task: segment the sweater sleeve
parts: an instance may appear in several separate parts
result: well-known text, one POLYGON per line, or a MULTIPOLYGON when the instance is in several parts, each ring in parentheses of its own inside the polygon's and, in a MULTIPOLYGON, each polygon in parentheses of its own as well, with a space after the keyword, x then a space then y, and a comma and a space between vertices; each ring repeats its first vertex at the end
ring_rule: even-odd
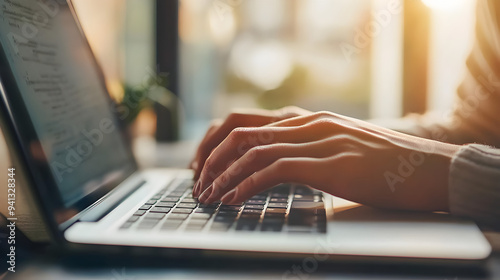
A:
POLYGON ((471 218, 480 223, 492 225, 498 225, 500 221, 500 149, 496 149, 488 146, 475 144, 470 144, 462 147, 455 155, 450 166, 449 183, 449 199, 450 213, 454 215, 467 217, 471 218))

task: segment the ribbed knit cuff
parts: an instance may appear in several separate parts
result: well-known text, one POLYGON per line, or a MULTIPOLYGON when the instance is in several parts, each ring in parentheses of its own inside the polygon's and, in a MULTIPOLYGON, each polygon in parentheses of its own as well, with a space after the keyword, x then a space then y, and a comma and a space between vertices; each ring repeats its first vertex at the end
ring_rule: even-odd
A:
POLYGON ((475 144, 471 144, 462 147, 455 155, 450 166, 449 189, 449 204, 451 214, 461 216, 469 217, 480 223, 491 224, 500 224, 500 150, 487 146, 475 144))

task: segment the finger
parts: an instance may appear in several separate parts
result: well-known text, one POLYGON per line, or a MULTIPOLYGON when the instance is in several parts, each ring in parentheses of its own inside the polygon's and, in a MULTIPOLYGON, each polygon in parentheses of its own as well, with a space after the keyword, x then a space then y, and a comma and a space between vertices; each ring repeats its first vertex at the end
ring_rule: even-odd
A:
POLYGON ((218 177, 214 181, 212 185, 212 191, 208 200, 213 201, 219 200, 224 194, 232 189, 254 173, 259 171, 265 168, 281 158, 294 158, 298 157, 319 158, 323 158, 331 156, 344 151, 351 139, 343 136, 336 136, 331 138, 309 143, 293 144, 274 144, 254 147, 247 152, 240 158, 233 163, 218 177))
POLYGON ((372 135, 380 137, 380 136, 391 139, 392 138, 399 138, 401 133, 382 127, 375 125, 375 124, 360 120, 345 116, 331 112, 326 111, 314 112, 316 113, 307 114, 292 118, 285 119, 280 121, 268 124, 267 126, 274 126, 272 127, 281 126, 279 127, 288 126, 298 126, 303 125, 306 123, 315 121, 322 120, 328 121, 336 124, 340 127, 343 127, 352 131, 353 132, 369 133, 372 135))
POLYGON ((274 143, 304 143, 323 139, 336 132, 329 129, 325 129, 327 124, 322 121, 317 121, 298 127, 271 127, 249 128, 239 128, 232 131, 230 135, 215 149, 206 161, 195 188, 194 194, 197 198, 205 189, 209 187, 214 180, 227 168, 229 163, 234 161, 245 154, 248 150, 254 147, 274 143))
POLYGON ((233 113, 229 115, 225 122, 220 121, 216 125, 212 125, 210 133, 207 133, 199 147, 195 157, 190 164, 190 167, 195 170, 195 180, 199 180, 199 175, 206 159, 215 147, 236 127, 256 127, 279 121, 301 115, 313 114, 309 111, 295 106, 288 106, 280 109, 271 111, 260 109, 253 109, 249 112, 242 111, 233 113), (227 127, 221 127, 226 122, 227 127), (218 129, 213 129, 215 127, 218 129))
POLYGON ((223 120, 218 119, 214 120, 213 120, 210 126, 202 140, 198 146, 197 152, 196 153, 193 159, 190 164, 190 166, 195 172, 194 178, 197 179, 198 176, 201 171, 201 167, 199 163, 198 157, 201 148, 204 144, 205 139, 210 138, 221 126, 223 122, 223 120))
POLYGON ((201 168, 203 167, 206 160, 214 148, 218 146, 227 136, 232 130, 238 127, 255 127, 262 126, 269 123, 270 121, 275 119, 276 117, 269 113, 268 114, 256 115, 234 113, 229 115, 225 121, 218 123, 217 127, 212 132, 207 134, 200 144, 196 153, 195 160, 197 167, 194 178, 197 180, 201 172, 201 168))
POLYGON ((294 137, 295 132, 288 128, 266 128, 261 127, 257 128, 237 128, 228 135, 211 154, 205 162, 194 191, 193 194, 196 198, 228 167, 230 163, 246 153, 246 151, 256 146, 269 144, 275 142, 290 142, 294 137))
POLYGON ((282 158, 265 168, 253 174, 244 180, 236 187, 226 194, 222 198, 226 204, 233 204, 240 203, 265 190, 273 187, 281 183, 295 183, 308 185, 317 183, 314 179, 317 175, 317 167, 318 159, 306 158, 282 158))

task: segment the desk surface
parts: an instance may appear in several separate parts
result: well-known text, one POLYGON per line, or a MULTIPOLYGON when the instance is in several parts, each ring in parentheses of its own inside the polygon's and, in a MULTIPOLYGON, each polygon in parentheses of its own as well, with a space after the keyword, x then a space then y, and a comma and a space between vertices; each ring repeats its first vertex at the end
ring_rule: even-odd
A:
POLYGON ((212 259, 188 259, 184 260, 166 259, 158 259, 152 262, 141 259, 110 263, 105 260, 86 257, 70 258, 53 256, 45 254, 36 254, 31 258, 18 264, 18 272, 9 274, 7 279, 24 280, 70 280, 93 279, 119 280, 174 279, 302 279, 420 279, 500 279, 500 256, 497 254, 486 261, 483 268, 477 269, 465 269, 461 267, 417 266, 354 264, 340 264, 332 262, 319 262, 317 268, 312 267, 307 271, 303 268, 303 261, 243 261, 212 259))
MULTIPOLYGON (((59 280, 104 279, 108 280, 177 279, 330 279, 340 278, 345 279, 450 279, 500 279, 500 233, 484 231, 486 236, 494 248, 494 252, 490 258, 483 263, 481 267, 472 269, 462 267, 379 265, 364 263, 351 264, 330 262, 319 262, 316 269, 312 269, 309 273, 302 268, 302 260, 282 261, 234 260, 214 258, 189 258, 181 260, 173 258, 117 259, 112 262, 107 258, 96 255, 90 256, 76 256, 70 257, 53 253, 42 247, 34 251, 22 246, 17 253, 19 261, 17 264, 18 272, 10 273, 6 279, 39 280, 59 280)), ((140 154, 138 158, 140 164, 145 167, 156 166, 174 167, 187 166, 188 160, 185 154, 194 152, 194 143, 182 143, 166 145, 158 145, 146 139, 141 139, 137 146, 140 154)), ((3 239, 7 235, 0 230, 0 247, 5 253, 3 239)), ((2 260, 0 273, 6 270, 2 260)), ((0 229, 4 230, 6 226, 2 225, 0 229)))

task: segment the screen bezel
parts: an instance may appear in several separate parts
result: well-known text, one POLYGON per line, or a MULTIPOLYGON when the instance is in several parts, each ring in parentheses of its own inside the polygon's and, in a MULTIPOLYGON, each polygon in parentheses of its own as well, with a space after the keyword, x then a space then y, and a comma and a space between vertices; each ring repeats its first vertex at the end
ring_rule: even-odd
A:
POLYGON ((48 162, 42 162, 34 158, 29 149, 30 143, 36 143, 38 139, 33 123, 29 116, 28 111, 9 65, 3 46, 0 45, 0 81, 2 88, 1 96, 3 116, 7 121, 7 130, 4 134, 16 143, 15 152, 24 165, 32 185, 31 190, 37 192, 40 203, 45 209, 47 218, 61 230, 59 226, 75 216, 69 215, 61 219, 61 212, 78 214, 96 202, 111 191, 128 177, 138 170, 137 164, 128 138, 123 123, 113 109, 115 105, 106 87, 104 75, 102 69, 97 61, 83 30, 70 0, 58 4, 67 6, 82 37, 84 47, 90 52, 93 66, 99 78, 99 82, 103 88, 108 102, 118 128, 118 132, 124 144, 126 156, 129 160, 122 165, 123 176, 89 194, 73 205, 66 207, 61 196, 48 162))

